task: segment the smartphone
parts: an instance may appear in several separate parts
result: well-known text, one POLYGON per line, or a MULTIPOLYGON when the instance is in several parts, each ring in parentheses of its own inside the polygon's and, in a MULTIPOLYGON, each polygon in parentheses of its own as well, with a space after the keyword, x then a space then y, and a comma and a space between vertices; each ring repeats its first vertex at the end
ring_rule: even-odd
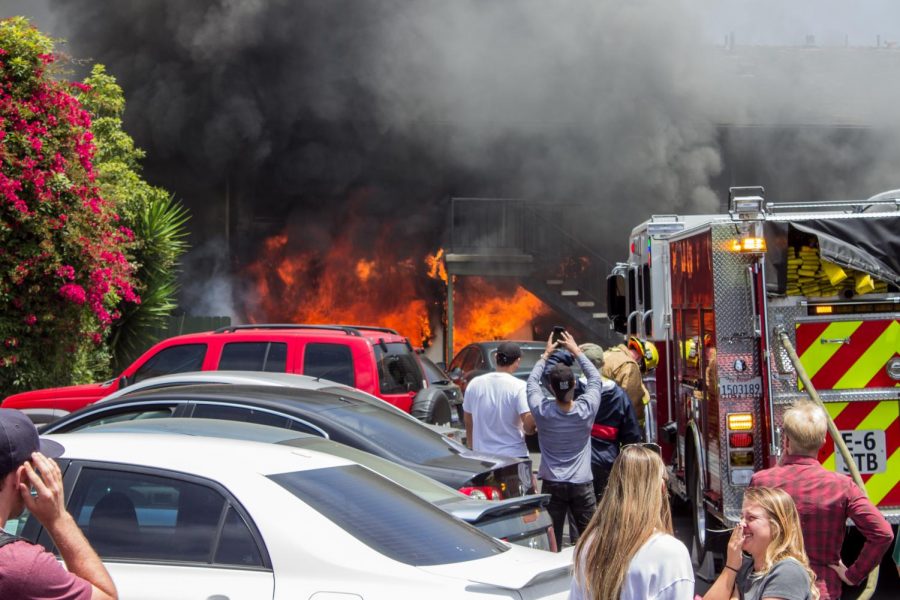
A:
POLYGON ((559 343, 562 339, 562 333, 566 331, 564 327, 560 326, 553 326, 551 341, 555 343, 559 343))

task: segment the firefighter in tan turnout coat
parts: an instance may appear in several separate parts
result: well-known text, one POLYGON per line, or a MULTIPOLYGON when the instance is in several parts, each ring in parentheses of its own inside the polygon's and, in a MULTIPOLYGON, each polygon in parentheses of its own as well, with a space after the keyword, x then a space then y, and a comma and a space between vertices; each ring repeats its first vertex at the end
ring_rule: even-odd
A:
POLYGON ((654 345, 650 342, 632 336, 627 339, 627 344, 621 344, 604 351, 602 376, 613 380, 625 390, 634 408, 638 420, 643 424, 645 407, 649 400, 649 393, 642 381, 642 374, 656 367, 658 363, 658 352, 654 345))

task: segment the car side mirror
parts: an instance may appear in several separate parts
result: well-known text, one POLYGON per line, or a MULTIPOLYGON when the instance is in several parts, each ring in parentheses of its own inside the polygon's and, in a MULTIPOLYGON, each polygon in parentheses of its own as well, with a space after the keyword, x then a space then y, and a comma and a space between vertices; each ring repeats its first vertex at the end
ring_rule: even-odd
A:
POLYGON ((119 379, 119 389, 125 388, 126 387, 132 383, 126 375, 122 375, 119 379))

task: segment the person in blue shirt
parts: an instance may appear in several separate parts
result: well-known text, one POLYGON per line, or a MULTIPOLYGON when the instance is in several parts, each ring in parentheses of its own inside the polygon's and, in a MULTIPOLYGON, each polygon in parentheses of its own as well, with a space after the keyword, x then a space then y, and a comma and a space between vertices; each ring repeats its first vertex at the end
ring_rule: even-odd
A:
POLYGON ((563 331, 559 344, 574 356, 586 377, 585 392, 575 398, 576 379, 570 366, 561 363, 553 366, 548 373, 549 390, 554 397, 548 398, 540 386, 547 360, 557 347, 551 334, 543 355, 536 363, 526 383, 528 404, 538 430, 541 460, 538 476, 542 481, 542 492, 551 495, 548 511, 553 521, 557 544, 561 549, 563 528, 567 513, 571 511, 578 531, 584 531, 594 512, 596 505, 591 467, 590 440, 591 430, 601 399, 601 377, 599 372, 578 346, 571 334, 563 331))

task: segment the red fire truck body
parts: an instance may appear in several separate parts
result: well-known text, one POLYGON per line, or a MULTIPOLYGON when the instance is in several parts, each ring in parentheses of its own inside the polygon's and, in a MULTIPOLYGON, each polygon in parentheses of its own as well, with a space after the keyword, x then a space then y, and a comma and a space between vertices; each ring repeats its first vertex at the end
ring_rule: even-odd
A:
MULTIPOLYGON (((893 524, 900 520, 900 265, 900 192, 881 194, 867 201, 786 205, 766 204, 762 188, 731 188, 729 213, 719 215, 655 216, 631 231, 629 261, 618 265, 609 279, 608 313, 614 330, 654 341, 660 356, 659 366, 645 378, 652 397, 647 426, 648 437, 662 444, 673 492, 690 502, 694 519, 694 547, 701 562, 709 547, 708 529, 734 525, 739 518, 743 492, 755 471, 774 465, 781 451, 780 426, 784 409, 807 394, 775 332, 785 331, 795 346, 803 366, 836 423, 864 479, 869 496, 893 524)), ((848 473, 830 437, 818 457, 826 468, 848 473)))

